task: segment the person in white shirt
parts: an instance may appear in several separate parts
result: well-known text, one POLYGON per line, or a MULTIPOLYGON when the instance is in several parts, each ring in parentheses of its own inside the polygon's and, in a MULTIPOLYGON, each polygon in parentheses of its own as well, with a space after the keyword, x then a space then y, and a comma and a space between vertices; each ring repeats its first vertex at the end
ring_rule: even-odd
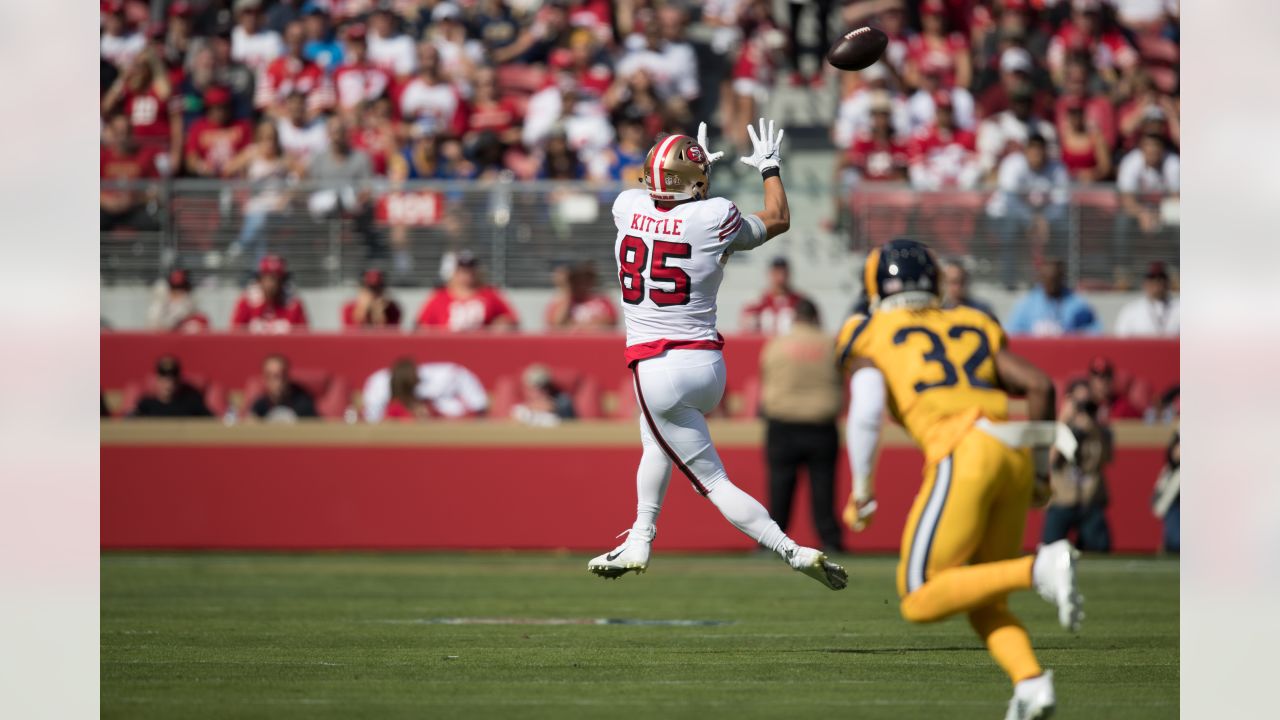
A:
POLYGON ((1122 308, 1116 323, 1115 334, 1120 337, 1177 337, 1180 331, 1179 322, 1179 299, 1170 293, 1170 279, 1165 264, 1157 261, 1150 264, 1143 282, 1143 296, 1132 301, 1122 308))
POLYGON ((277 121, 277 132, 281 146, 290 162, 299 167, 304 168, 308 166, 311 158, 322 152, 327 148, 329 141, 328 132, 324 121, 320 117, 310 121, 307 116, 307 98, 302 92, 294 92, 287 97, 285 103, 285 116, 277 121))
POLYGON ((1063 255, 1069 197, 1069 174, 1060 160, 1049 158, 1046 138, 1033 134, 1027 140, 1025 150, 1007 155, 1000 164, 997 181, 998 189, 988 203, 987 214, 999 223, 1003 258, 1003 281, 1007 287, 1014 287, 1018 280, 1016 271, 1021 249, 1026 251, 1031 243, 1047 244, 1048 255, 1059 256, 1063 255))
POLYGON ((1169 150, 1166 138, 1162 134, 1148 133, 1142 136, 1139 146, 1124 156, 1117 169, 1117 189, 1120 194, 1120 211, 1116 216, 1112 264, 1118 280, 1126 280, 1131 262, 1131 248, 1136 238, 1146 246, 1172 244, 1176 250, 1177 226, 1168 219, 1169 206, 1176 203, 1179 193, 1180 162, 1177 154, 1169 150))
POLYGON ((1009 109, 995 114, 979 124, 976 143, 980 161, 985 172, 992 172, 997 169, 1005 156, 1026 146, 1031 135, 1039 135, 1044 139, 1051 156, 1059 156, 1056 131, 1053 124, 1033 113, 1033 96, 1031 88, 1017 88, 1011 95, 1009 109))
POLYGON ((418 64, 416 76, 405 84, 399 99, 401 117, 406 122, 416 124, 425 132, 439 135, 460 134, 464 124, 463 102, 459 92, 446 78, 441 70, 439 52, 432 43, 425 41, 418 46, 418 64))
POLYGON ((102 17, 103 32, 100 41, 100 56, 122 70, 131 63, 132 59, 142 51, 146 44, 146 38, 135 29, 129 29, 124 13, 124 3, 118 1, 111 4, 102 17))
POLYGON ((973 130, 976 124, 975 109, 975 101, 972 94, 966 88, 958 86, 949 88, 942 86, 939 69, 931 67, 924 71, 925 82, 906 100, 906 107, 911 134, 915 133, 929 126, 934 122, 937 105, 935 99, 940 92, 949 96, 952 112, 952 120, 957 128, 965 130, 973 130))
POLYGON ((417 66, 418 55, 413 38, 397 31, 395 18, 389 5, 380 5, 372 16, 368 36, 368 56, 373 63, 387 70, 397 77, 405 77, 413 74, 417 66))
POLYGON ((877 62, 859 73, 860 79, 866 83, 847 96, 838 107, 836 120, 832 128, 832 140, 839 149, 847 149, 858 135, 870 132, 872 125, 871 108, 876 98, 889 97, 891 105, 891 119, 896 137, 910 137, 910 113, 906 102, 899 93, 891 90, 888 71, 882 62, 877 62))
POLYGON ((721 350, 725 342, 716 328, 717 297, 728 255, 757 247, 789 229, 790 213, 780 174, 780 144, 783 132, 761 118, 759 134, 749 128, 754 153, 740 160, 762 173, 765 209, 752 214, 742 213, 730 199, 710 196, 710 166, 722 153, 710 154, 705 148, 705 123, 700 127, 698 141, 684 135, 667 135, 650 150, 644 163, 644 187, 622 191, 611 209, 617 230, 615 253, 627 335, 625 356, 632 371, 638 406, 641 410, 640 432, 643 450, 635 482, 637 497, 635 520, 622 545, 589 561, 588 571, 608 579, 647 570, 658 518, 674 468, 736 528, 773 552, 795 569, 836 591, 845 588, 848 574, 819 550, 798 546, 770 516, 766 508, 731 481, 712 441, 704 416, 721 403, 727 377, 721 350))
POLYGON ((652 79, 656 93, 664 100, 673 99, 691 101, 699 95, 699 87, 696 56, 691 45, 683 39, 683 11, 665 6, 659 15, 660 23, 649 22, 644 36, 632 35, 626 39, 627 52, 617 64, 617 77, 625 78, 639 71, 647 72, 652 79))
POLYGON ((282 37, 274 31, 264 27, 262 23, 261 0, 236 0, 235 7, 237 22, 231 33, 231 57, 234 61, 244 64, 256 74, 262 73, 270 62, 284 54, 285 49, 282 37))
MULTIPOLYGON (((462 418, 482 415, 488 410, 488 396, 482 383, 474 373, 460 365, 448 362, 433 362, 417 365, 418 384, 415 389, 415 397, 429 405, 433 413, 446 418, 462 418)), ((391 399, 391 368, 385 368, 375 372, 367 379, 362 392, 362 405, 363 417, 366 422, 375 423, 381 421, 391 399)))

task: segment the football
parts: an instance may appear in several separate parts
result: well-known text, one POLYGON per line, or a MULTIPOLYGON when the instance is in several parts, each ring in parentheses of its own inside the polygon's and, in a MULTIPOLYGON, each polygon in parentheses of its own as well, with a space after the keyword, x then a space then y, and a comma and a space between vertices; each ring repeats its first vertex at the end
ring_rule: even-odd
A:
POLYGON ((827 51, 827 60, 831 65, 841 70, 856 71, 864 69, 875 63, 881 56, 888 44, 888 36, 881 30, 868 26, 862 26, 846 33, 827 51))

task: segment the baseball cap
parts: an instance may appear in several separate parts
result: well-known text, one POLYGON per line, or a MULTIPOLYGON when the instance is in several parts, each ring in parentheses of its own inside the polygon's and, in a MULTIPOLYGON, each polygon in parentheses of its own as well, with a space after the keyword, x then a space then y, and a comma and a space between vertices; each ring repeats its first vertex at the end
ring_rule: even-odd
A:
POLYGON ((224 87, 214 86, 207 89, 203 96, 203 100, 206 107, 218 105, 225 105, 230 103, 231 99, 231 93, 224 87))
POLYGON ((478 260, 470 250, 460 250, 456 256, 456 265, 459 267, 474 267, 478 265, 478 260))
POLYGON ((921 16, 932 15, 941 15, 945 14, 945 7, 942 0, 925 0, 921 3, 920 10, 921 16))
POLYGON ((366 288, 379 290, 385 288, 385 273, 380 269, 372 268, 365 271, 362 276, 362 285, 366 288))
POLYGON ((770 267, 779 268, 789 268, 789 263, 786 258, 781 256, 777 256, 772 259, 770 263, 770 267))
POLYGON ((1099 355, 1092 358, 1088 366, 1090 375, 1101 376, 1111 376, 1113 373, 1113 367, 1109 359, 1099 355))
POLYGON ((1165 263, 1160 261, 1155 261, 1150 264, 1144 277, 1147 279, 1169 279, 1169 275, 1165 263))
POLYGON ((189 272, 185 269, 181 268, 175 268, 168 273, 167 282, 170 289, 177 289, 190 290, 192 286, 189 272))
POLYGON ((170 17, 186 17, 192 15, 192 9, 190 5, 183 0, 178 0, 171 5, 170 6, 167 12, 170 17))
POLYGON ((1001 56, 1000 61, 1000 70, 1003 72, 1029 72, 1033 66, 1031 57, 1028 51, 1022 48, 1016 47, 1010 47, 1005 50, 1001 56))
POLYGON ((347 27, 344 33, 345 39, 364 41, 367 35, 367 27, 362 23, 355 23, 347 27))
POLYGON ((269 274, 281 277, 287 274, 287 266, 285 260, 277 255, 265 255, 258 264, 258 276, 269 274))
POLYGON ((176 379, 181 376, 181 365, 179 361, 175 356, 169 355, 165 355, 158 359, 155 366, 155 371, 157 375, 176 379))
POLYGON ((457 5, 450 2, 441 2, 435 6, 431 13, 431 20, 433 23, 445 20, 456 20, 460 17, 461 13, 457 5))

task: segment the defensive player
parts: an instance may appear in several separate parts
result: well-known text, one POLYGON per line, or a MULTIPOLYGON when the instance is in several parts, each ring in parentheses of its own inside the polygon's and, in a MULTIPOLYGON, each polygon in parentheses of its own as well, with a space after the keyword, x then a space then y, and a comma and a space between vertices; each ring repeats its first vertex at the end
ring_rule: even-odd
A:
POLYGON ((783 532, 761 504, 730 481, 711 439, 704 416, 718 405, 725 389, 726 373, 721 351, 724 343, 716 328, 717 295, 726 259, 732 252, 750 250, 789 229, 789 209, 779 170, 779 148, 784 132, 761 119, 759 135, 748 126, 754 153, 740 161, 759 170, 764 183, 765 209, 746 216, 728 199, 709 197, 709 168, 723 153, 709 154, 705 149, 705 124, 700 126, 698 141, 683 135, 668 135, 648 152, 643 173, 644 187, 622 192, 612 206, 618 232, 615 246, 627 334, 626 360, 632 370, 636 395, 642 414, 640 425, 643 450, 637 475, 637 515, 622 545, 589 561, 589 571, 610 578, 647 569, 660 511, 673 465, 741 531, 779 555, 793 567, 837 591, 847 584, 846 572, 817 549, 800 547, 783 532))
POLYGON ((924 480, 905 525, 897 574, 901 614, 910 622, 927 624, 962 612, 1016 686, 1007 718, 1049 718, 1055 703, 1051 672, 1040 668, 1025 629, 1007 608, 1007 594, 1033 588, 1058 607, 1060 624, 1074 632, 1084 617, 1075 577, 1076 552, 1066 540, 1044 546, 1033 556, 1020 554, 1027 513, 1035 493, 1042 503, 1048 496, 1049 447, 1057 442, 1065 454, 1075 449, 1054 424, 1054 386, 1044 373, 1007 349, 1003 330, 989 315, 969 307, 939 308, 937 267, 930 251, 920 243, 900 238, 870 252, 864 278, 871 304, 870 314, 854 314, 842 328, 838 340, 841 361, 851 376, 852 397, 847 435, 855 486, 843 517, 854 531, 864 529, 875 515, 873 476, 880 421, 885 405, 926 453, 924 480), (1031 422, 1008 422, 1008 396, 1025 395, 1031 422))

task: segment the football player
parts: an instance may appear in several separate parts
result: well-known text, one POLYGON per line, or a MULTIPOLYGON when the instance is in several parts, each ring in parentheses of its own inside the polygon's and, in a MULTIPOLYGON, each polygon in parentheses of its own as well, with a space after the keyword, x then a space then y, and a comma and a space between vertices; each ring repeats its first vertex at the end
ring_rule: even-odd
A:
POLYGON ((617 232, 615 247, 627 335, 625 357, 632 371, 636 396, 642 413, 640 427, 643 450, 637 474, 637 515, 622 545, 589 561, 591 573, 610 578, 647 569, 659 514, 673 466, 738 529, 777 554, 793 568, 838 591, 848 583, 845 570, 814 548, 800 547, 780 529, 763 505, 731 482, 711 440, 704 415, 718 406, 725 389, 726 373, 722 355, 723 339, 716 329, 717 294, 729 254, 754 248, 789 229, 789 208, 780 175, 780 145, 784 132, 761 118, 759 132, 748 126, 754 153, 740 160, 762 173, 765 210, 744 215, 731 200, 709 196, 709 167, 724 153, 707 153, 704 122, 696 139, 682 135, 667 135, 648 152, 643 169, 644 187, 623 191, 612 206, 617 232))
POLYGON ((900 238, 870 252, 864 275, 871 311, 851 316, 838 336, 840 362, 852 377, 847 442, 855 482, 843 519, 856 532, 870 524, 876 509, 873 478, 880 423, 885 405, 926 454, 924 478, 905 525, 897 574, 901 613, 910 623, 931 623, 964 612, 993 657, 1015 683, 1008 719, 1047 718, 1056 705, 1051 672, 1040 668, 1025 629, 1008 609, 1007 596, 1013 591, 1034 589, 1057 606, 1061 625, 1075 632, 1084 617, 1074 569, 1079 553, 1065 540, 1041 547, 1034 555, 1022 555, 1021 546, 1028 509, 1048 499, 1049 448, 1056 444, 1065 456, 1075 451, 1054 421, 1054 386, 1044 372, 1008 350, 1001 326, 986 313, 969 307, 939 308, 938 268, 931 251, 919 242, 900 238), (1009 395, 1026 396, 1031 421, 1011 422, 1007 420, 1009 395))

